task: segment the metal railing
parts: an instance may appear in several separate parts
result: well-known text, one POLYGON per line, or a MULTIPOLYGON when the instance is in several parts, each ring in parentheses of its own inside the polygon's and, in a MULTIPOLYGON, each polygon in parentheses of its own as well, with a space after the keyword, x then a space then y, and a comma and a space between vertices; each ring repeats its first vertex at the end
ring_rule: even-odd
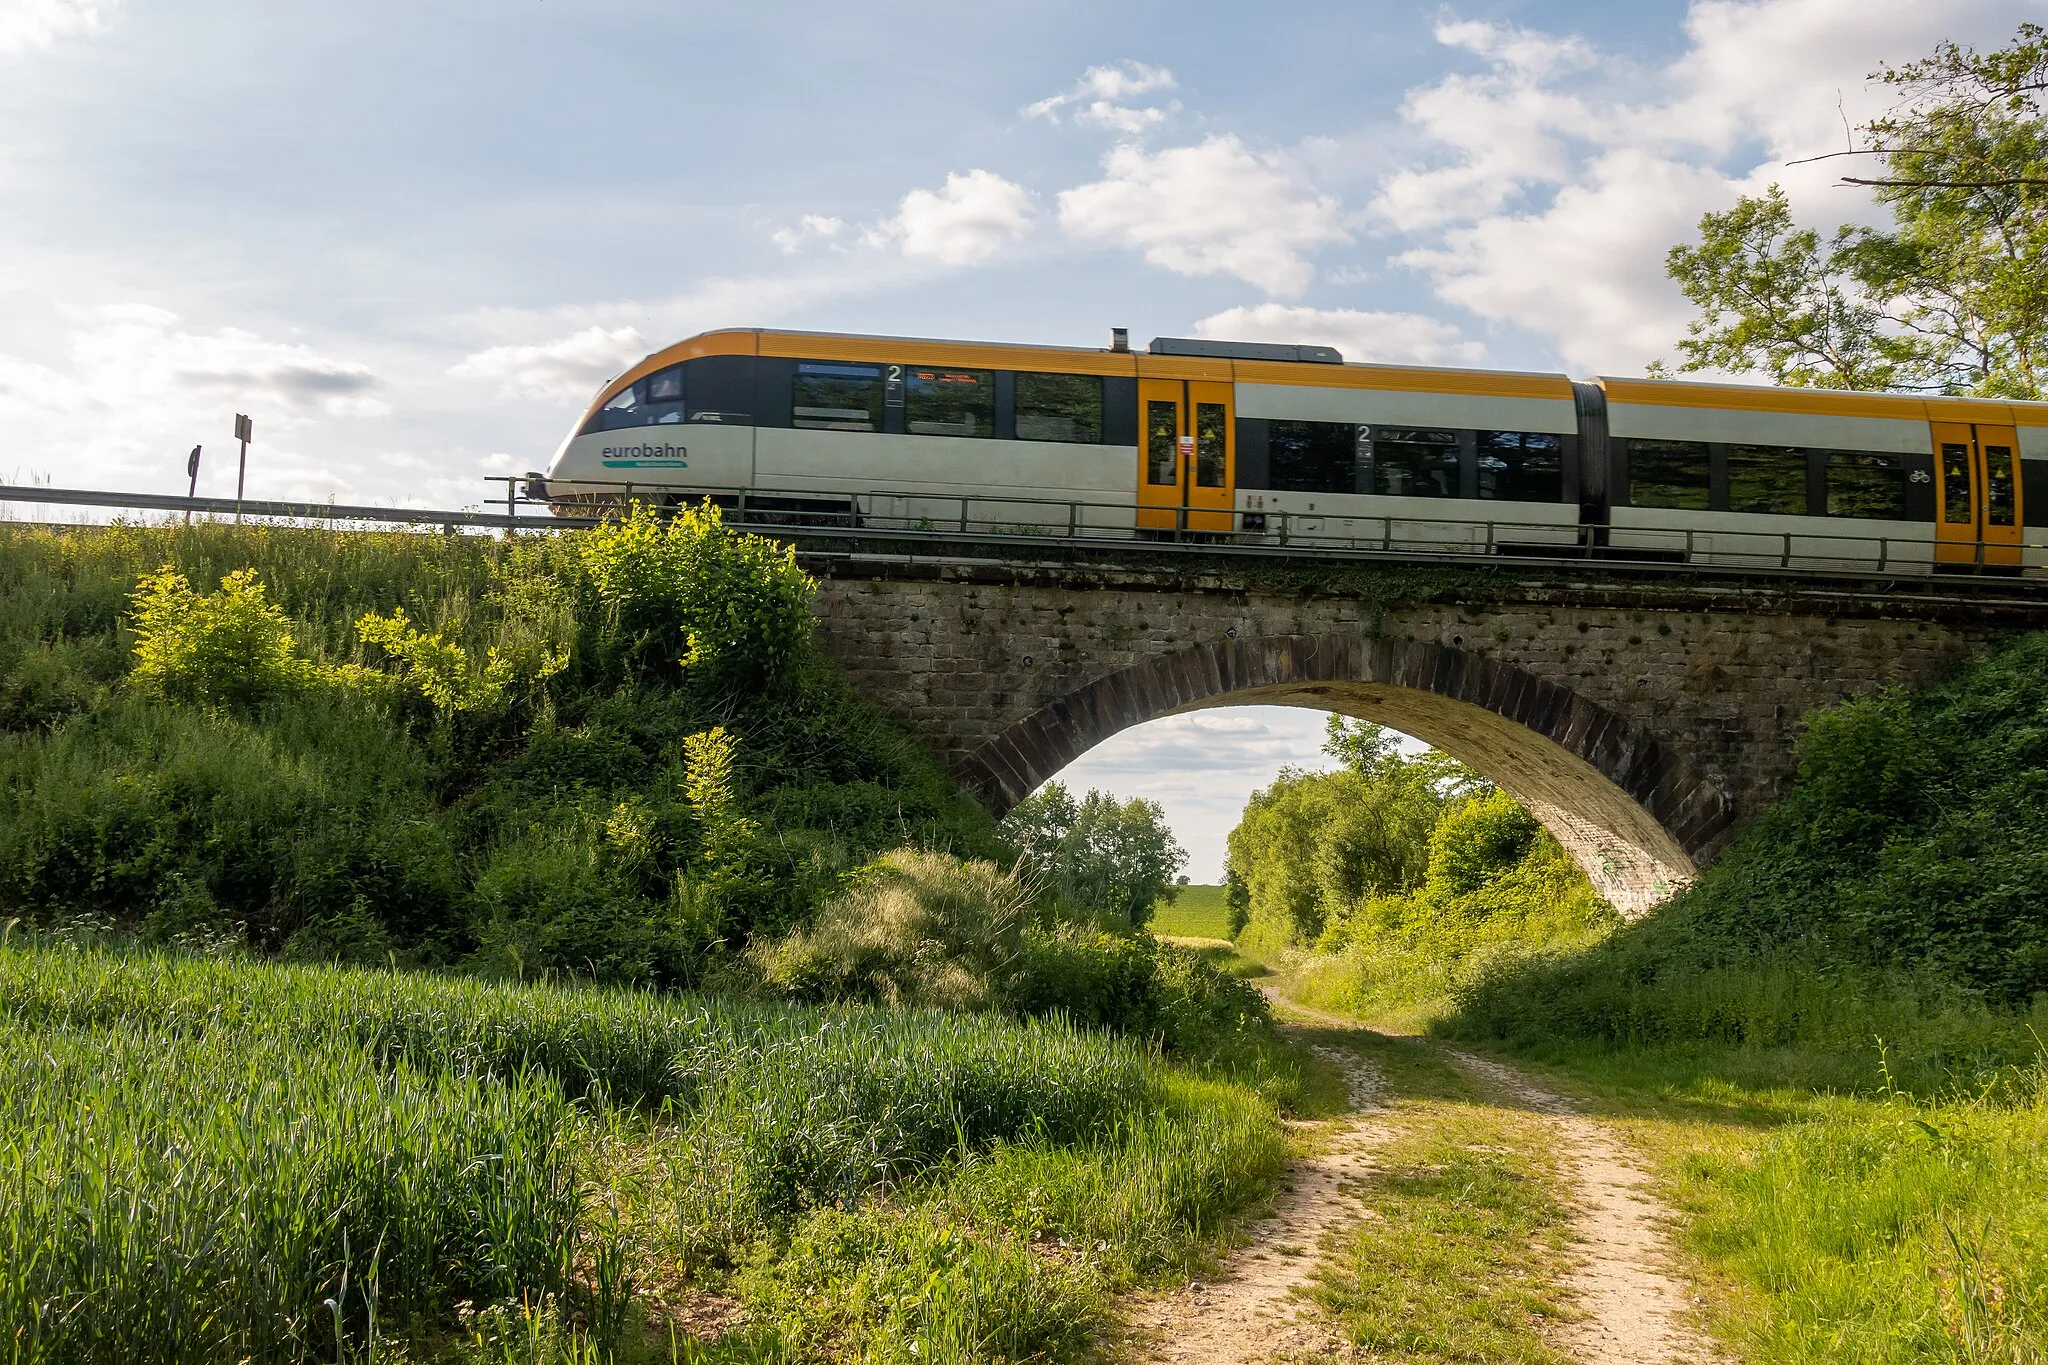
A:
POLYGON ((340 523, 537 533, 593 525, 638 501, 667 511, 708 499, 721 507, 729 524, 792 539, 925 544, 955 560, 985 550, 1093 548, 1215 555, 1609 568, 1656 573, 1695 570, 1892 579, 1945 571, 2048 584, 2048 542, 2030 538, 2018 546, 1967 541, 1939 541, 1930 522, 1925 537, 1860 534, 1850 528, 1802 532, 1580 525, 1570 522, 1315 513, 1280 510, 1147 508, 1124 502, 1021 495, 935 493, 922 491, 673 486, 626 482, 561 481, 537 498, 525 478, 494 477, 504 496, 484 499, 487 509, 446 510, 0 485, 0 503, 53 505, 331 525, 340 523))
POLYGON ((1054 543, 1196 548, 1272 554, 1474 559, 1613 564, 1885 576, 1959 570, 2001 576, 2048 571, 2048 539, 2024 539, 2019 543, 1937 540, 1934 522, 1923 535, 1868 534, 1843 521, 1810 531, 1582 524, 1575 522, 1266 510, 1164 507, 1030 495, 734 486, 679 487, 644 483, 574 480, 529 489, 527 480, 497 476, 507 491, 497 502, 515 514, 521 506, 589 507, 596 516, 640 500, 666 510, 708 499, 721 507, 730 523, 787 533, 917 536, 1054 543))

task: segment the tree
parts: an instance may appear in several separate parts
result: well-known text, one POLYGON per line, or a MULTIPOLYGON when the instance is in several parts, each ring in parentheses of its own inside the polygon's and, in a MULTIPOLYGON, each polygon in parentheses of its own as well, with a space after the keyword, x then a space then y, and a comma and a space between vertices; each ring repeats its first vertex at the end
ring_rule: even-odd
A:
POLYGON ((1671 248, 1666 270, 1701 312, 1677 346, 1681 371, 1764 372, 1777 384, 2039 398, 2048 384, 2048 142, 2037 101, 2048 82, 2048 30, 2025 23, 2009 47, 1987 54, 1945 42, 1926 60, 1879 70, 1871 78, 1898 96, 1892 110, 1862 126, 1862 144, 1835 155, 1872 158, 1884 173, 1844 181, 1871 189, 1893 219, 1889 230, 1844 225, 1828 238, 1794 226, 1789 202, 1779 186, 1700 219, 1700 241, 1671 248))
POLYGON ((1019 804, 1002 823, 1001 831, 1019 851, 1017 873, 1071 903, 1120 916, 1135 926, 1146 924, 1157 902, 1172 903, 1180 890, 1175 878, 1188 856, 1174 838, 1159 804, 1139 798, 1120 803, 1111 795, 1091 789, 1078 803, 1062 783, 1054 782, 1019 804))

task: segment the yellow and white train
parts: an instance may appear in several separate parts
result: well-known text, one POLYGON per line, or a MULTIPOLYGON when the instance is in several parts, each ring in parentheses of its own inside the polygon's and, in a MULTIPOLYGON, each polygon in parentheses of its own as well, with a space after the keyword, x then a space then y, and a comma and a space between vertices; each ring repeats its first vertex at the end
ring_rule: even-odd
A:
POLYGON ((749 512, 867 527, 1070 537, 1187 538, 1273 545, 1549 556, 1585 554, 1731 565, 1823 566, 1887 571, 2048 568, 2048 500, 2048 404, 1863 393, 1345 363, 1332 348, 1162 338, 1134 353, 1119 330, 1106 351, 760 330, 727 330, 700 335, 655 353, 605 385, 529 492, 567 515, 634 496, 672 502, 706 496, 749 512))

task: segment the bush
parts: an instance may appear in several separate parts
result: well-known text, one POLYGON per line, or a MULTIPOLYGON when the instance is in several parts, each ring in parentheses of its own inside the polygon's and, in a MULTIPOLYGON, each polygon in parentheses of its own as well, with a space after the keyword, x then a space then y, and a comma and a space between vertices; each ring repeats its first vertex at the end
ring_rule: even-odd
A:
POLYGON ((1920 1035, 1945 1011, 1971 1018, 2021 1008, 2048 984, 2048 772, 2048 636, 2035 635, 2009 646, 1936 686, 1914 694, 1888 691, 1810 715, 1797 780, 1782 802, 1750 823, 1723 857, 1666 905, 1596 947, 1504 968, 1472 984, 1462 997, 1458 1029, 1509 1036, 1558 1035, 1629 1041, 1703 1038, 1766 1045, 1795 1039, 1858 1047, 1857 1030, 1884 1031, 1888 996, 1920 1035))
POLYGON ((735 695, 785 680, 813 637, 809 603, 815 585, 796 565, 792 547, 725 528, 719 508, 708 502, 665 519, 638 502, 624 519, 602 525, 576 541, 576 554, 606 615, 613 646, 632 665, 659 673, 677 671, 735 695))
POLYGON ((184 576, 166 567, 139 580, 133 596, 136 635, 134 681, 138 689, 174 701, 246 708, 267 698, 298 692, 313 684, 314 670, 297 655, 290 618, 271 600, 253 570, 240 569, 223 577, 218 594, 196 594, 184 576))
POLYGON ((755 960, 767 988, 788 998, 815 1001, 865 1001, 956 1010, 987 1009, 1006 1001, 1019 966, 1029 894, 1010 876, 986 861, 964 861, 940 853, 900 848, 850 876, 848 889, 825 905, 813 927, 755 949, 755 960))
POLYGON ((864 702, 809 645, 808 586, 782 546, 726 531, 710 511, 666 527, 645 513, 606 530, 525 541, 227 526, 0 529, 0 918, 23 913, 39 924, 85 914, 212 950, 237 926, 257 948, 356 961, 465 962, 501 974, 591 975, 664 984, 694 981, 757 933, 772 938, 808 921, 844 872, 909 841, 985 856, 999 850, 991 822, 918 745, 864 702), (687 798, 688 739, 724 733, 726 797, 715 822, 687 798))

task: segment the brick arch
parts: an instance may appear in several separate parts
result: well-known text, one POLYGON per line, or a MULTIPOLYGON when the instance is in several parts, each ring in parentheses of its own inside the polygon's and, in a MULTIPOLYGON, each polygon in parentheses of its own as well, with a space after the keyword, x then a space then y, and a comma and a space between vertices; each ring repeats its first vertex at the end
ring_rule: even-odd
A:
POLYGON ((1121 730, 1166 715, 1237 704, 1292 704, 1373 720, 1415 736, 1462 760, 1523 801, 1579 861, 1605 895, 1625 912, 1640 912, 1692 877, 1725 843, 1734 816, 1730 800, 1673 748, 1607 707, 1508 663, 1452 646, 1340 635, 1295 635, 1204 643, 1109 673, 1040 708, 962 757, 959 773, 1000 814, 1086 751, 1121 730))

